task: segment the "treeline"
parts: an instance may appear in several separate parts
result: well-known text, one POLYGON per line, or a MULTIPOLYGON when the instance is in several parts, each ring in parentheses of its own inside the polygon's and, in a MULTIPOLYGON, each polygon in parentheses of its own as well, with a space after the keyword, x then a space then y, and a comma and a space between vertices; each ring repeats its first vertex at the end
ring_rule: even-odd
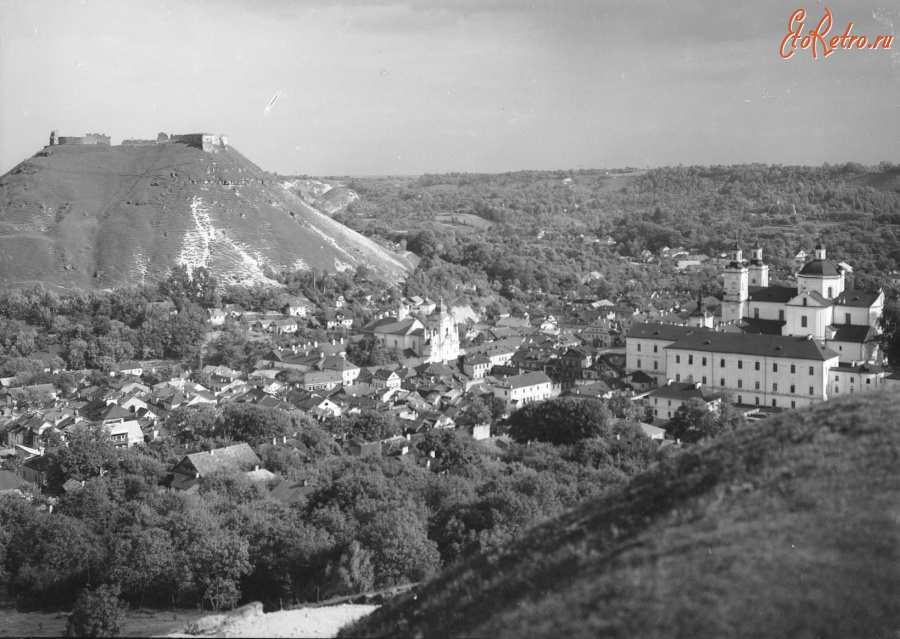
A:
MULTIPOLYGON (((41 512, 21 497, 0 496, 0 586, 21 605, 70 603, 83 586, 108 584, 134 605, 229 607, 243 601, 262 600, 269 609, 425 579, 440 569, 481 550, 499 547, 535 524, 642 471, 667 453, 632 424, 614 418, 616 407, 581 398, 582 416, 590 425, 559 444, 534 441, 511 444, 507 450, 483 448, 462 431, 433 431, 413 444, 432 467, 415 464, 412 455, 362 458, 348 455, 328 431, 304 416, 253 406, 180 410, 167 424, 172 437, 128 450, 111 448, 102 427, 93 426, 73 435, 68 445, 51 452, 51 483, 56 486, 69 477, 84 483, 82 488, 62 495, 52 513, 41 512), (259 444, 287 436, 297 450, 266 444, 260 450, 263 463, 299 485, 308 484, 306 499, 287 504, 270 498, 268 487, 251 481, 244 472, 221 472, 202 477, 196 495, 162 489, 170 469, 187 453, 241 441, 259 444)), ((357 435, 394 435, 400 428, 388 417, 372 414, 338 421, 330 428, 346 441, 357 435)))
POLYGON ((641 260, 642 252, 681 246, 716 257, 738 239, 747 246, 758 238, 768 262, 785 273, 796 266, 794 258, 801 248, 809 252, 819 238, 827 244, 831 258, 851 262, 865 289, 885 284, 885 274, 900 267, 900 229, 892 223, 900 218, 900 168, 886 162, 873 168, 852 163, 814 167, 756 165, 659 168, 640 173, 619 174, 593 170, 544 172, 532 171, 495 175, 469 174, 427 175, 417 179, 357 180, 350 186, 362 196, 336 218, 362 233, 397 243, 425 258, 407 286, 416 294, 460 294, 461 289, 476 298, 492 291, 511 303, 528 303, 566 292, 606 296, 674 286, 696 288, 707 282, 704 274, 676 274, 671 263, 633 268, 626 261, 641 260), (473 215, 493 223, 488 229, 467 226, 462 215, 473 215), (616 245, 608 248, 591 241, 611 235, 616 245), (597 271, 603 279, 582 284, 585 275, 597 271))

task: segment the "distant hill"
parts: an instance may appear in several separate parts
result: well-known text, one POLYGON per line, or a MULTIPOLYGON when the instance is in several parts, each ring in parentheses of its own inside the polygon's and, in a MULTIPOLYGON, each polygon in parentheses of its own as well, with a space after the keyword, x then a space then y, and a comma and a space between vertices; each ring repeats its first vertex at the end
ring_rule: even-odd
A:
POLYGON ((208 153, 177 141, 147 146, 50 146, 0 178, 0 285, 39 282, 58 288, 106 288, 157 280, 165 276, 176 262, 208 266, 224 283, 265 281, 266 267, 274 269, 313 267, 333 271, 365 264, 382 277, 396 282, 412 269, 409 261, 331 219, 298 196, 294 190, 253 164, 231 146, 208 153))
POLYGON ((770 419, 677 455, 613 493, 583 504, 566 515, 537 528, 505 550, 481 555, 450 569, 418 588, 415 594, 396 599, 344 631, 341 636, 440 637, 770 637, 896 637, 900 623, 900 399, 887 395, 855 395, 770 419))

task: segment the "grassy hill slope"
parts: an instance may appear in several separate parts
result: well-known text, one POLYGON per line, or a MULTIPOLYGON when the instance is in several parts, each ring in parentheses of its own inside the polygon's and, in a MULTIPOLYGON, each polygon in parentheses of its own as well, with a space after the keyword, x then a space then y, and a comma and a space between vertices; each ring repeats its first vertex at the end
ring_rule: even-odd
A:
POLYGON ((266 268, 318 267, 330 271, 364 263, 391 281, 406 275, 411 266, 403 259, 307 205, 275 179, 230 147, 207 153, 177 142, 141 147, 50 146, 0 178, 0 285, 37 281, 66 288, 107 288, 163 278, 175 262, 209 266, 224 281, 262 281, 266 268))
POLYGON ((442 636, 742 637, 896 637, 900 624, 900 397, 855 395, 759 423, 707 445, 686 451, 620 489, 535 529, 504 551, 480 555, 439 575, 407 597, 395 600, 343 632, 343 636, 442 636))

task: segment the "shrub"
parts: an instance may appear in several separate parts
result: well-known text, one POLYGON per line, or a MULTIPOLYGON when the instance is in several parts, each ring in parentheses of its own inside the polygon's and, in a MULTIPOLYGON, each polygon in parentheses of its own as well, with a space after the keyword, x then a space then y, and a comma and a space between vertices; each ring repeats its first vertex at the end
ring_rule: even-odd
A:
POLYGON ((102 585, 94 590, 84 589, 79 596, 74 609, 67 622, 64 637, 112 637, 120 635, 120 627, 127 609, 126 604, 119 599, 119 586, 102 585))

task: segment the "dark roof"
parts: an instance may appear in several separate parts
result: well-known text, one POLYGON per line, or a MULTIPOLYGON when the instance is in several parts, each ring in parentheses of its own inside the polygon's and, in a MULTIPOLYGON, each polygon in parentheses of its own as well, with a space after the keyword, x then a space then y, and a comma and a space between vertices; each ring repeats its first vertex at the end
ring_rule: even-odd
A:
POLYGON ((828 260, 811 260, 799 271, 798 275, 803 276, 839 276, 842 270, 839 266, 828 260))
POLYGON ((682 339, 666 347, 668 349, 677 349, 721 353, 743 354, 751 356, 789 358, 823 361, 840 355, 829 348, 820 346, 816 340, 803 337, 734 333, 722 333, 709 331, 686 336, 682 339))
POLYGON ((0 470, 0 492, 18 489, 22 484, 27 483, 27 482, 12 472, 5 470, 0 470))
POLYGON ((868 326, 856 325, 834 325, 831 327, 836 329, 836 332, 830 341, 846 342, 862 344, 869 340, 873 333, 872 328, 868 326))
POLYGON ((241 443, 235 445, 204 452, 187 455, 178 466, 182 466, 187 460, 194 469, 202 475, 206 475, 217 470, 225 468, 238 468, 245 465, 250 466, 260 464, 260 460, 247 443, 241 443))
POLYGON ((713 331, 704 328, 662 324, 642 323, 634 323, 625 336, 628 338, 658 339, 662 340, 675 341, 679 340, 686 336, 699 332, 703 334, 712 333, 713 331))
POLYGON ((835 305, 851 307, 862 307, 867 308, 873 305, 881 294, 881 292, 871 292, 855 290, 846 290, 834 299, 835 305))
POLYGON ((642 371, 636 371, 631 374, 631 379, 632 383, 637 384, 651 383, 655 382, 655 378, 642 371))
POLYGON ((780 320, 772 320, 753 318, 743 318, 740 327, 743 332, 749 334, 782 335, 782 330, 787 322, 780 320))
POLYGON ((719 396, 703 388, 700 384, 683 382, 673 382, 653 390, 647 396, 654 397, 674 399, 681 401, 689 400, 695 397, 707 402, 715 399, 719 396))
POLYGON ((798 289, 795 287, 769 286, 770 287, 750 287, 749 292, 749 300, 759 302, 771 302, 785 304, 798 295, 798 289))
POLYGON ((307 498, 315 489, 310 486, 306 486, 301 482, 286 479, 282 481, 270 491, 270 497, 286 505, 305 502, 307 498))

